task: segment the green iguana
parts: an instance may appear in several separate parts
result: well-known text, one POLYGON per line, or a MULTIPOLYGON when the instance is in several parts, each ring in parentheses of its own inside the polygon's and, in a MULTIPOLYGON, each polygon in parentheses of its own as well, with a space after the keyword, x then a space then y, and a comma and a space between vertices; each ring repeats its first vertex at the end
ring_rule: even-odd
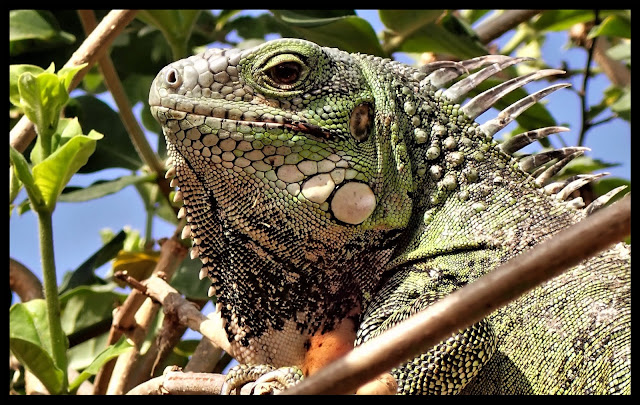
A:
MULTIPOLYGON (((175 199, 185 201, 178 216, 188 219, 183 236, 193 239, 192 255, 202 258, 201 278, 209 276, 235 359, 244 364, 231 370, 227 391, 261 374, 291 385, 352 347, 371 338, 567 226, 581 220, 620 189, 607 194, 585 208, 581 198, 571 198, 573 191, 601 175, 583 175, 556 182, 552 176, 586 148, 571 147, 520 157, 512 155, 526 144, 566 128, 549 127, 527 132, 500 144, 491 137, 539 99, 567 85, 557 84, 523 98, 480 126, 474 120, 506 94, 525 84, 563 71, 547 69, 510 79, 460 105, 467 94, 487 78, 527 58, 490 55, 460 62, 436 62, 417 68, 383 58, 326 48, 301 39, 280 39, 249 49, 212 49, 168 65, 155 77, 149 97, 152 113, 162 125, 173 166, 167 174, 179 188, 175 199)), ((415 359, 392 370, 401 393, 630 393, 630 246, 621 243, 547 283, 415 359)))

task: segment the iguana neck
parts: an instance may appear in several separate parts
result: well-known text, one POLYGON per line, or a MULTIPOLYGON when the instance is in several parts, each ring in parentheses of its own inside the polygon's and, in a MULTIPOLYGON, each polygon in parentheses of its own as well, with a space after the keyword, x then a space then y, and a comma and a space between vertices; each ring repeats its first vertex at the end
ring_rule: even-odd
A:
MULTIPOLYGON (((519 168, 517 160, 499 150, 497 142, 483 134, 477 124, 458 111, 459 107, 444 100, 438 91, 427 91, 423 88, 415 92, 397 91, 398 106, 422 105, 424 113, 418 121, 421 125, 412 131, 404 130, 406 147, 410 154, 413 190, 421 190, 412 193, 413 206, 411 216, 394 256, 387 270, 411 261, 471 250, 492 250, 494 255, 503 261, 568 225, 577 222, 584 214, 545 194, 530 175, 519 168)), ((397 125, 412 128, 416 118, 406 114, 397 125)), ((422 81, 420 87, 430 86, 422 81)))
POLYGON ((408 262, 473 250, 485 250, 502 262, 567 226, 580 220, 584 213, 570 208, 564 203, 546 195, 542 189, 534 183, 533 178, 519 168, 517 160, 499 150, 496 142, 486 139, 474 130, 476 123, 455 131, 448 129, 437 141, 441 149, 440 157, 430 160, 424 160, 428 147, 412 144, 413 160, 425 162, 425 174, 415 173, 414 178, 417 188, 427 192, 415 198, 411 219, 389 268, 395 267, 408 262))

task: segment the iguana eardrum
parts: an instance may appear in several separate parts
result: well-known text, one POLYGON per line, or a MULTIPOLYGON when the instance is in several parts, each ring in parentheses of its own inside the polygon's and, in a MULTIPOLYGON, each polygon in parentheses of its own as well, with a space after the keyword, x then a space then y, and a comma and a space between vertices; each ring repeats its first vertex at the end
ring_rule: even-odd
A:
MULTIPOLYGON (((517 158, 512 154, 535 140, 567 129, 557 127, 541 128, 498 143, 491 137, 542 97, 566 85, 556 84, 522 99, 482 125, 473 121, 503 96, 533 80, 561 73, 557 70, 543 70, 512 79, 478 95, 462 106, 458 103, 483 80, 525 59, 491 55, 460 62, 435 62, 418 69, 388 59, 325 48, 301 39, 280 39, 249 49, 212 49, 166 66, 154 80, 149 97, 152 113, 162 125, 173 166, 168 173, 180 188, 175 199, 185 201, 179 215, 189 221, 182 236, 193 238, 192 254, 202 259, 201 278, 209 276, 236 360, 249 365, 235 368, 228 379, 235 385, 279 367, 286 386, 309 374, 357 344, 371 338, 586 215, 606 202, 618 189, 584 207, 581 198, 570 199, 573 191, 601 175, 584 175, 556 182, 552 176, 585 148, 565 148, 517 158)), ((630 393, 630 246, 621 243, 538 288, 489 317, 393 371, 401 393, 630 393)))

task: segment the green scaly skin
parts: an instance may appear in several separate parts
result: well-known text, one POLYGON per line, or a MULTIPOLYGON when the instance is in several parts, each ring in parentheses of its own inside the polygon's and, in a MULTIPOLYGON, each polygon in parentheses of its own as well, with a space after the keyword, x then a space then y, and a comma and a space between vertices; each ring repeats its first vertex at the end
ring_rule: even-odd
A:
MULTIPOLYGON (((545 193, 512 157, 500 151, 485 131, 430 83, 425 72, 387 59, 324 48, 303 40, 283 38, 246 50, 210 50, 167 66, 158 75, 149 93, 152 112, 163 127, 188 222, 187 231, 211 281, 234 355, 242 363, 278 367, 301 366, 312 335, 330 330, 355 310, 363 309, 356 344, 371 338, 456 289, 484 275, 503 262, 585 216, 585 212, 545 193)), ((488 318, 393 371, 401 393, 539 393, 630 392, 630 247, 621 244, 542 286, 488 318)))

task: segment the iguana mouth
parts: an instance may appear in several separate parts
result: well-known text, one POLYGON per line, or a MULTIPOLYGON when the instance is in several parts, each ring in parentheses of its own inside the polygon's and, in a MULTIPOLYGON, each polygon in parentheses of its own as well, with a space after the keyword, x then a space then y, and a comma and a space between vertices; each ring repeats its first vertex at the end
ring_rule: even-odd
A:
POLYGON ((206 118, 211 118, 225 122, 232 122, 238 125, 243 125, 251 127, 258 126, 265 126, 270 129, 279 129, 292 131, 307 135, 312 139, 318 141, 325 141, 334 139, 334 134, 330 131, 318 125, 311 123, 302 121, 279 117, 279 119, 269 119, 261 118, 253 120, 239 119, 235 117, 230 117, 230 109, 225 109, 223 114, 219 109, 216 114, 203 114, 186 111, 186 109, 172 108, 160 105, 151 105, 152 112, 156 115, 159 109, 164 109, 172 115, 176 115, 187 114, 191 116, 198 116, 206 118))

